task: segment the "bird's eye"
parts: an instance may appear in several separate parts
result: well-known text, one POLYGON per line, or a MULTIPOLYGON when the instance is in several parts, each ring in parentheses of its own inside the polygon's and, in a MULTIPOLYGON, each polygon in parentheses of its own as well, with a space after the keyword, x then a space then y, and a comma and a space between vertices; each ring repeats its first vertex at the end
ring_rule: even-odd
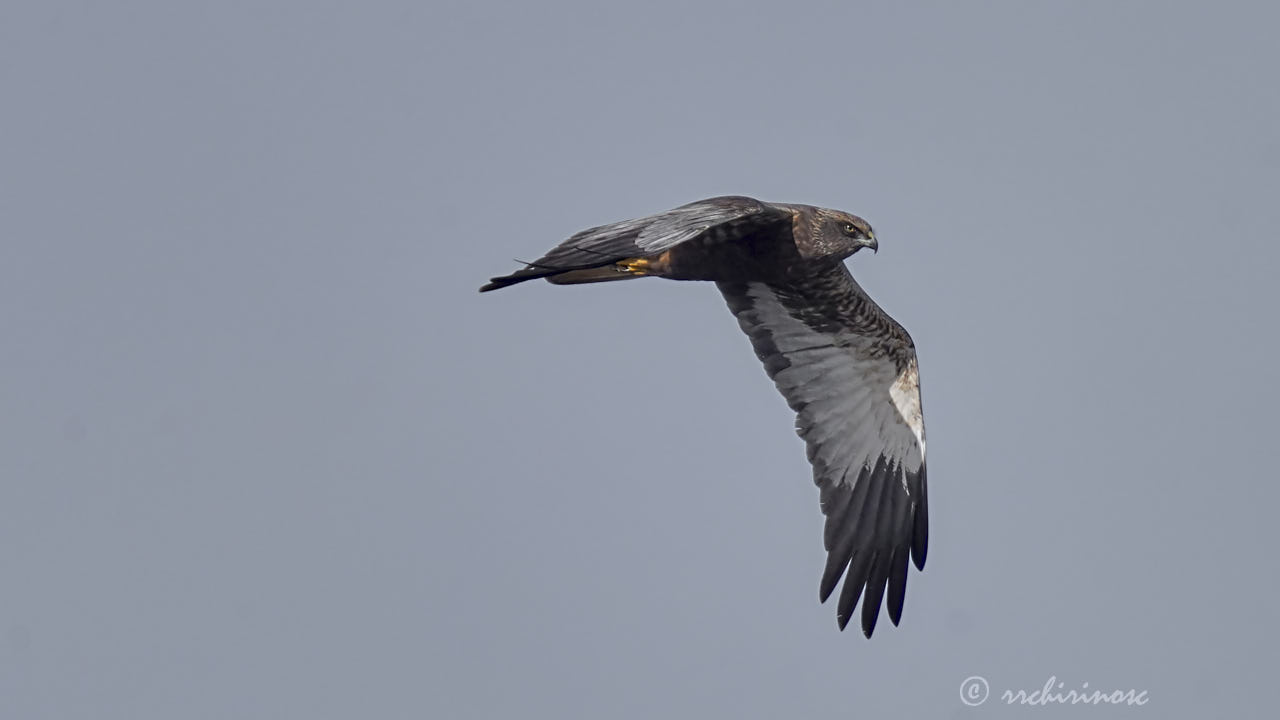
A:
POLYGON ((845 223, 843 226, 843 232, 849 235, 854 235, 858 234, 858 230, 853 223, 845 223))

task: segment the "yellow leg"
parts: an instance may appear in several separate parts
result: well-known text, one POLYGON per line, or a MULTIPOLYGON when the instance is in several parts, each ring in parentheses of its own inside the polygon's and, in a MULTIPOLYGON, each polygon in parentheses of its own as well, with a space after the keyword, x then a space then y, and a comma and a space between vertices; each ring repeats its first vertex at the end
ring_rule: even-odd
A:
POLYGON ((644 258, 629 258, 616 263, 616 266, 622 271, 637 275, 647 275, 650 261, 644 258))

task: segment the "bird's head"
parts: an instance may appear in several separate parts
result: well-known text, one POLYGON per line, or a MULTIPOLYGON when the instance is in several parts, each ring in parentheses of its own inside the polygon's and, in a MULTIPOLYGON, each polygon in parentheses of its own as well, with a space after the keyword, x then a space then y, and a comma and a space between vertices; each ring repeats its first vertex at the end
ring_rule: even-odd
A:
POLYGON ((843 260, 863 248, 878 249, 878 244, 873 231, 868 222, 857 216, 842 211, 818 209, 810 220, 812 224, 810 235, 810 256, 843 260))

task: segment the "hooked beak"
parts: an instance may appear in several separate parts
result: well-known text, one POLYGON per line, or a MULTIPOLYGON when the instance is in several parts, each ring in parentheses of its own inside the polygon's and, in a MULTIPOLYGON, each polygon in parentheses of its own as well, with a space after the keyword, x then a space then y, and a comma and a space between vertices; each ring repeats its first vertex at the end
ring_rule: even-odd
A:
POLYGON ((878 243, 873 232, 869 232, 865 241, 863 241, 863 246, 872 249, 874 255, 878 252, 878 243))

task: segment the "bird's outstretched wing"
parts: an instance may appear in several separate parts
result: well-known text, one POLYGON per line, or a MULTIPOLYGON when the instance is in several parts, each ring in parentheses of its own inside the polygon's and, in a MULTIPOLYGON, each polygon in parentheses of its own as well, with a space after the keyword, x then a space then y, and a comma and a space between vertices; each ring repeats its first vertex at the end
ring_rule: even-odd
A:
POLYGON ((861 626, 868 638, 872 634, 887 586, 888 613, 895 626, 901 618, 909 557, 923 570, 927 544, 925 441, 915 349, 908 333, 865 295, 842 263, 786 284, 755 282, 716 283, 771 377, 797 416, 797 431, 806 443, 826 520, 824 538, 828 558, 819 593, 824 603, 844 575, 845 579, 838 603, 838 623, 844 629, 860 596, 862 600, 861 626))
POLYGON ((523 269, 510 275, 493 278, 480 291, 493 290, 523 281, 612 265, 625 259, 655 256, 682 243, 713 233, 721 240, 730 241, 764 227, 790 221, 791 211, 749 197, 724 196, 694 202, 660 214, 595 227, 577 233, 523 269))

